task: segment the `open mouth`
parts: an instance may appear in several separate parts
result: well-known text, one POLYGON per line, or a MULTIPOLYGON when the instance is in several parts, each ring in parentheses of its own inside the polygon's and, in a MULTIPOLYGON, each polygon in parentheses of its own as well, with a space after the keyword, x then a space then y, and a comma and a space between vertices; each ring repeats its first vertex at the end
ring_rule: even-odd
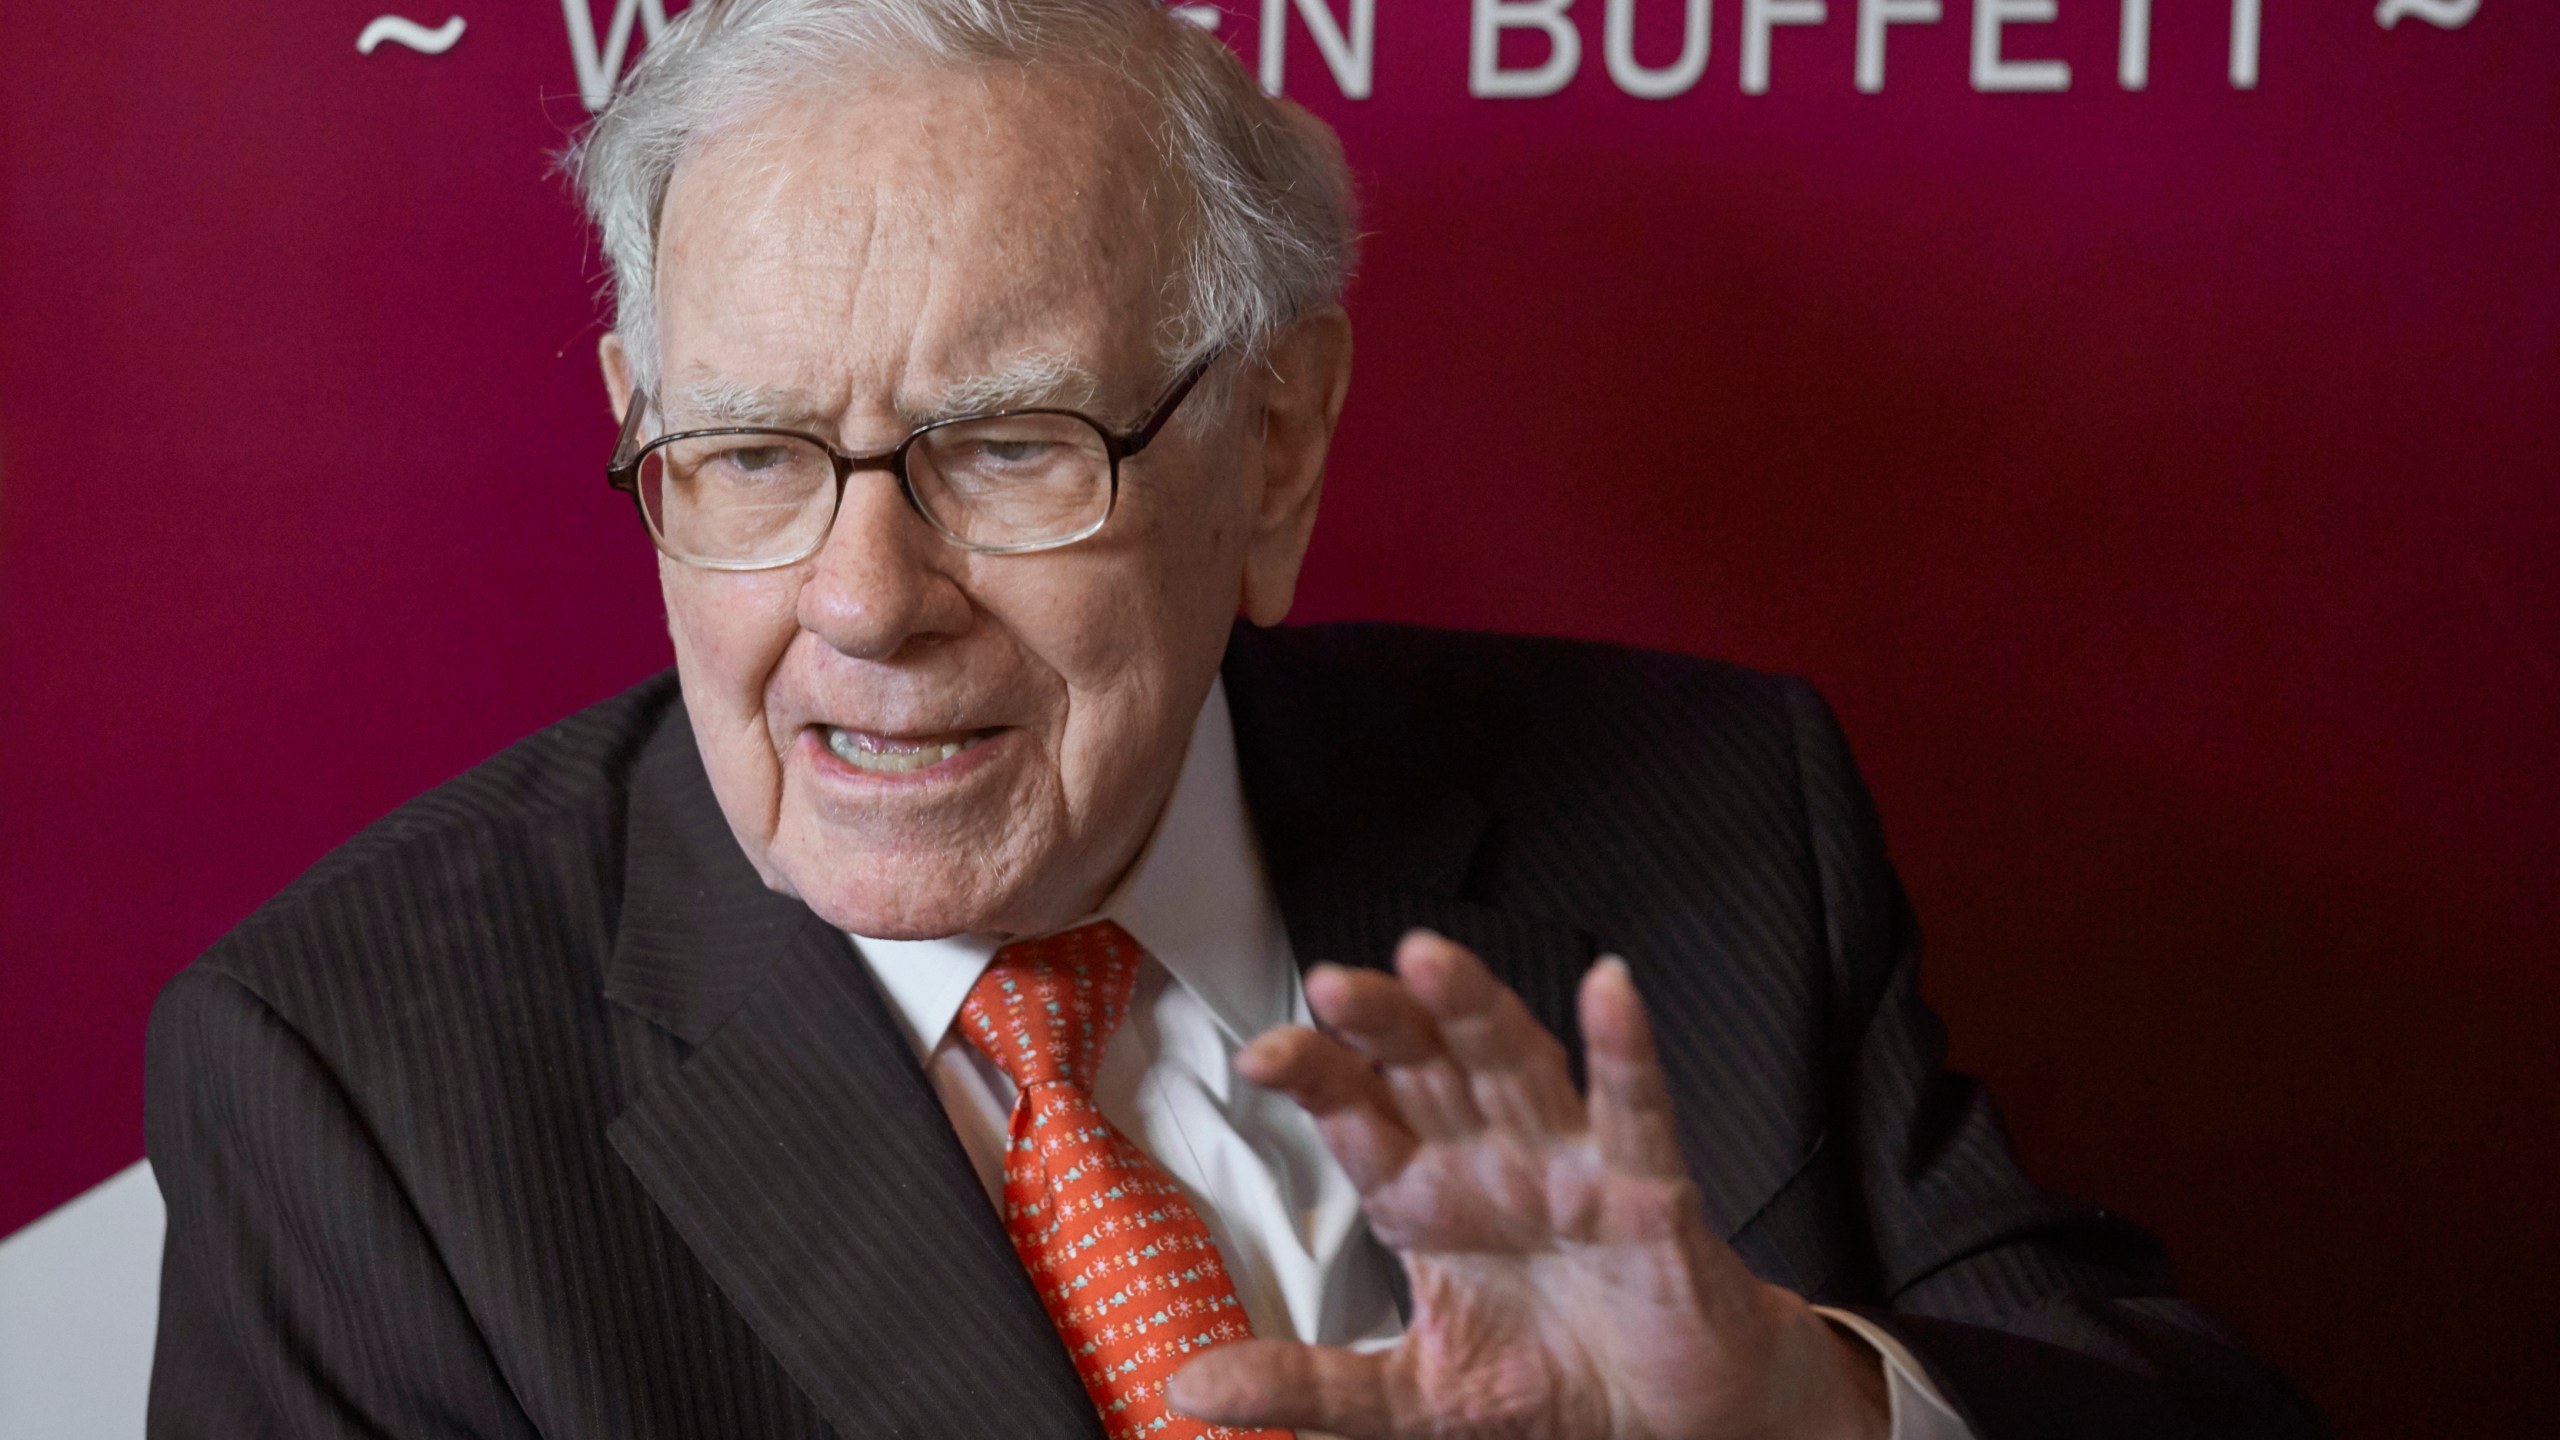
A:
POLYGON ((904 774, 920 771, 939 764, 975 746, 996 733, 993 729, 935 737, 912 738, 887 736, 829 726, 820 726, 829 752, 852 767, 874 774, 904 774))

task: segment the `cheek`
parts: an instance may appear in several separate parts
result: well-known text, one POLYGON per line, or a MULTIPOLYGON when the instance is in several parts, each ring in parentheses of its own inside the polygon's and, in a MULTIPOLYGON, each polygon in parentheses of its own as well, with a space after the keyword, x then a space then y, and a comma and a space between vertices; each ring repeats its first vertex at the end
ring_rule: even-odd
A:
POLYGON ((792 600, 797 591, 790 571, 737 575, 695 570, 661 558, 661 583, 685 701, 712 784, 732 825, 753 854, 773 827, 780 789, 779 761, 764 720, 766 688, 798 629, 792 600))
POLYGON ((1231 517, 1220 507, 1197 503, 1147 508, 1109 547, 1071 555, 1084 570, 1069 584, 1044 585, 1040 598, 1021 597, 1017 633, 1063 683, 1065 725, 1054 741, 1061 795, 1080 830, 1113 828, 1121 800, 1150 789, 1144 776, 1170 775, 1223 647, 1240 585, 1231 517))
POLYGON ((1157 632, 1190 630, 1205 622, 1223 629, 1241 585, 1243 540, 1249 528, 1246 506, 1228 443, 1223 436, 1214 438, 1202 453, 1184 453, 1174 474, 1160 473, 1124 489, 1122 510, 1114 515, 1113 526, 1129 521, 1123 540, 1132 558, 1128 589, 1153 612, 1148 618, 1157 632))
POLYGON ((694 569, 660 558, 662 592, 689 704, 708 704, 729 715, 761 710, 764 686, 798 629, 793 601, 797 586, 778 579, 796 571, 735 575, 694 569))

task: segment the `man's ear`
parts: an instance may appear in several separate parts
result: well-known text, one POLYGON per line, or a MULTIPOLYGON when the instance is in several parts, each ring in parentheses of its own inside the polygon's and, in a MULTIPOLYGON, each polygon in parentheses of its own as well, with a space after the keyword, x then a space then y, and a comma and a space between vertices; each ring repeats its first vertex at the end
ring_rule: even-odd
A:
POLYGON ((1330 305, 1283 328, 1270 343, 1267 374, 1258 378, 1259 484, 1245 559, 1239 609, 1257 625, 1274 625, 1287 616, 1316 518, 1326 458, 1349 386, 1353 347, 1350 319, 1339 305, 1330 305))
POLYGON ((633 388, 633 376, 627 347, 618 332, 607 332, 599 342, 598 355, 603 378, 616 422, 620 423, 625 416, 633 388))

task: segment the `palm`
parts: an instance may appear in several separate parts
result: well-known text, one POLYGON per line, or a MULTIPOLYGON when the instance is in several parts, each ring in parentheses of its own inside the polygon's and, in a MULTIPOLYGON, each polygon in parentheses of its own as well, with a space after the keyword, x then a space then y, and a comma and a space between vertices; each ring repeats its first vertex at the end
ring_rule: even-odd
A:
POLYGON ((1696 1406, 1677 1391, 1645 1380, 1699 1375, 1713 1340, 1698 1318, 1681 1231, 1695 1200, 1687 1185, 1612 1173, 1597 1165, 1588 1140, 1563 1139, 1535 1148, 1490 1141, 1429 1145, 1401 1174, 1368 1197, 1369 1215, 1382 1240, 1405 1257, 1415 1300, 1406 1339, 1388 1361, 1393 1386, 1443 1421, 1430 1429, 1468 1436, 1667 1435, 1698 1433, 1696 1406))
POLYGON ((1270 1341, 1231 1348, 1185 1372, 1177 1403, 1230 1423, 1303 1425, 1360 1437, 1668 1437, 1772 1434, 1803 1414, 1839 1344, 1796 1296, 1759 1283, 1707 1228, 1679 1154, 1642 1010, 1622 969, 1596 969, 1581 997, 1592 1090, 1587 1102, 1569 1083, 1561 1047, 1460 946, 1418 934, 1399 953, 1402 980, 1328 969, 1309 977, 1309 999, 1334 1035, 1292 1028, 1263 1037, 1238 1061, 1248 1078, 1288 1092, 1315 1115, 1361 1193, 1372 1230, 1405 1261, 1415 1302, 1403 1342, 1378 1357, 1270 1341))

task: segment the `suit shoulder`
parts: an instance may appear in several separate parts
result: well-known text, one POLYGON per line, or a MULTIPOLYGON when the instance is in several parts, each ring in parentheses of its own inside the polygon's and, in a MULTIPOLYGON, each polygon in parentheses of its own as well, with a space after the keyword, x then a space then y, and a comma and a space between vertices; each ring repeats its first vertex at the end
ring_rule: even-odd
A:
POLYGON ((628 775, 636 753, 659 725, 682 722, 671 672, 535 732, 381 818, 325 856, 208 950, 193 967, 225 974, 291 1018, 320 1007, 413 1001, 418 970, 495 969, 544 953, 557 953, 609 926, 618 888, 619 845, 628 775))
POLYGON ((1490 682, 1527 682, 1565 672, 1616 674, 1709 688, 1761 689, 1803 683, 1724 660, 1595 640, 1537 634, 1466 630, 1374 621, 1350 621, 1278 627, 1259 632, 1265 639, 1302 657, 1337 669, 1449 681, 1471 676, 1490 682))
POLYGON ((1753 890, 1736 902, 1808 917, 1817 903, 1817 831, 1829 823, 1808 781, 1820 777, 1835 734, 1821 700, 1804 681, 1717 660, 1595 642, 1358 624, 1263 632, 1272 649, 1242 667, 1264 730, 1360 737, 1262 760, 1260 791, 1280 806, 1300 804, 1273 778, 1339 771, 1361 777, 1361 787, 1398 795, 1453 788, 1479 803, 1492 820, 1470 873, 1473 887, 1589 928, 1603 919, 1687 906, 1737 884, 1753 890), (1286 681, 1298 689, 1282 707, 1271 698, 1286 681))
POLYGON ((1583 639, 1467 631, 1358 621, 1265 631, 1276 645, 1367 686, 1394 693, 1439 728, 1472 749, 1520 750, 1523 740, 1579 745, 1612 737, 1618 745, 1685 744, 1708 737, 1746 745, 1774 760, 1794 748, 1796 728, 1809 716, 1829 714, 1806 681, 1721 660, 1583 639), (1520 731, 1525 723, 1556 727, 1544 733, 1520 731))

